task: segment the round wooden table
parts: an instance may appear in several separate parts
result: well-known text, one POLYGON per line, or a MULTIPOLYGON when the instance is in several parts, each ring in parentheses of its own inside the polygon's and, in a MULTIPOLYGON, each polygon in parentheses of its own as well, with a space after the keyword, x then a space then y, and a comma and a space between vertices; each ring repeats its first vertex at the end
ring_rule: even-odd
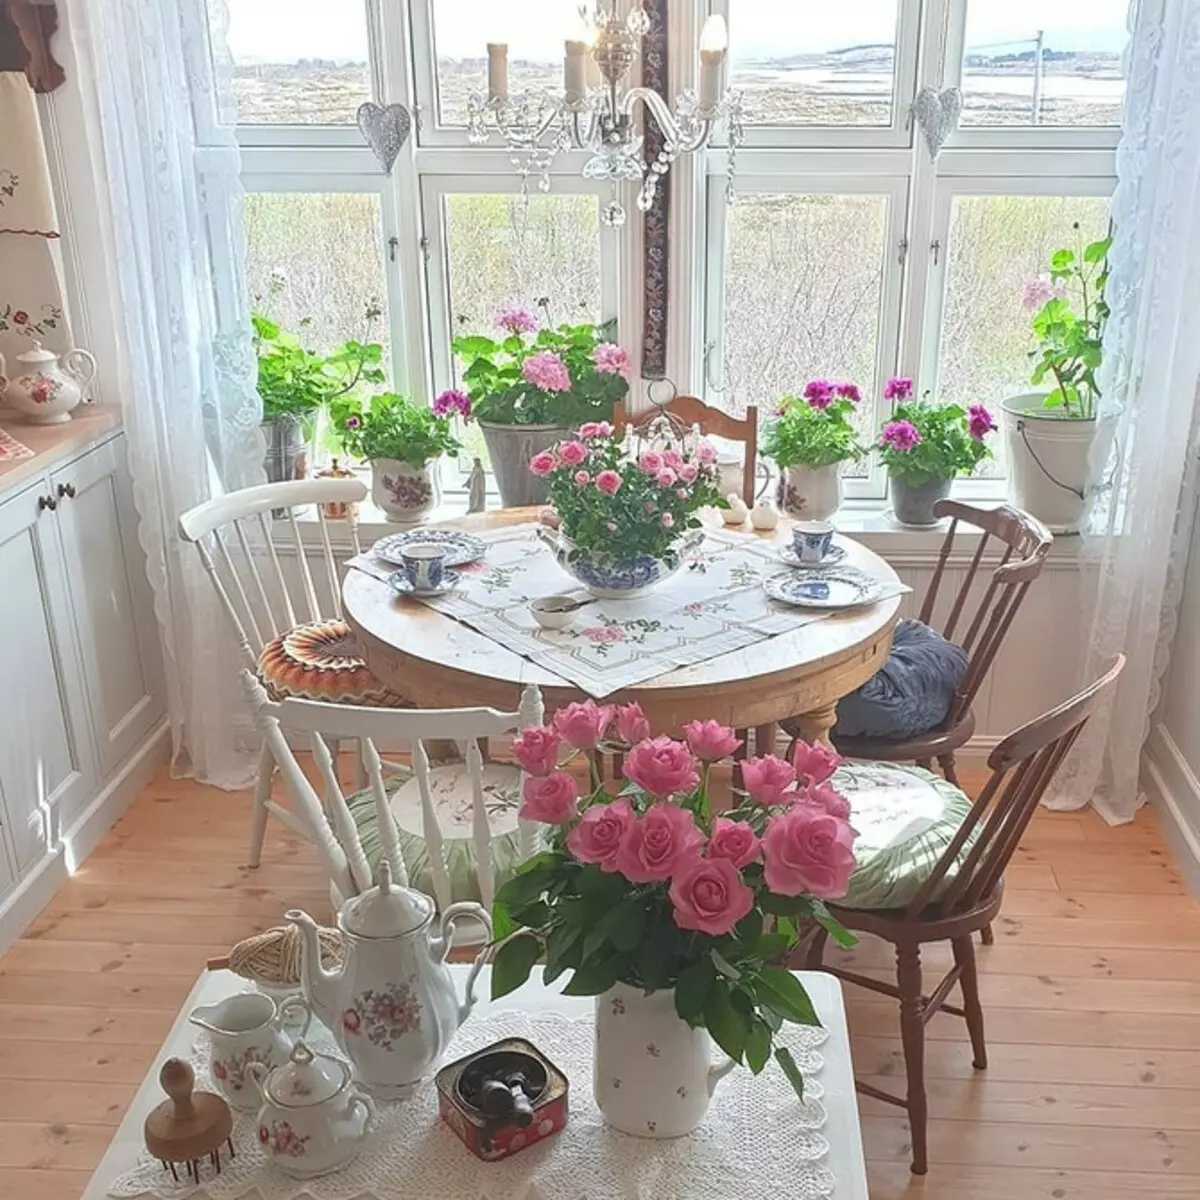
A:
MULTIPOLYGON (((836 702, 871 677, 886 659, 902 602, 898 596, 867 607, 845 611, 736 651, 679 669, 605 697, 605 703, 640 702, 655 733, 678 731, 688 720, 713 719, 738 728, 756 728, 756 747, 773 747, 777 721, 798 716, 801 733, 807 740, 826 739, 836 719, 836 702)), ((540 689, 547 712, 586 696, 559 677, 419 601, 397 595, 385 583, 352 569, 343 584, 344 611, 370 669, 384 682, 423 708, 485 706, 515 712, 523 685, 534 684, 540 689)), ((437 526, 481 532, 536 520, 536 509, 513 509, 470 515, 437 526)), ((881 578, 896 579, 893 568, 866 547, 842 537, 849 562, 881 578)), ((782 543, 790 540, 790 522, 782 521, 774 533, 744 535, 782 543)))

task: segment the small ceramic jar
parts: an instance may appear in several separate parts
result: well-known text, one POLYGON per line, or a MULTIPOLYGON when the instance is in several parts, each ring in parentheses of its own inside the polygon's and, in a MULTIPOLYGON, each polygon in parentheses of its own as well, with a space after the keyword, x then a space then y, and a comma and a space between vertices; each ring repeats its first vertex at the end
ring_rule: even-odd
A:
POLYGON ((373 1102, 352 1083, 350 1066, 331 1056, 315 1054, 302 1039, 297 1041, 286 1064, 269 1072, 260 1064, 254 1064, 248 1071, 259 1088, 263 1102, 258 1115, 258 1139, 266 1154, 284 1173, 296 1178, 309 1178, 337 1170, 351 1160, 358 1151, 376 1114, 373 1102))

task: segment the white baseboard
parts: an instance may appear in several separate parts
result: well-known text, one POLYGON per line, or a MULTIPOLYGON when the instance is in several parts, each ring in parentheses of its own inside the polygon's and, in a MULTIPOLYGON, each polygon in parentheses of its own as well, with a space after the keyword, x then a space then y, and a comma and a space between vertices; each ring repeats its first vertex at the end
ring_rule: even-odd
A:
POLYGON ((12 894, 0 904, 0 956, 21 935, 116 822, 142 788, 146 786, 169 753, 170 732, 165 718, 148 736, 66 832, 59 845, 32 868, 12 894))
POLYGON ((1142 784, 1156 809, 1164 835, 1191 890, 1200 896, 1200 780, 1162 723, 1154 723, 1142 761, 1142 784))

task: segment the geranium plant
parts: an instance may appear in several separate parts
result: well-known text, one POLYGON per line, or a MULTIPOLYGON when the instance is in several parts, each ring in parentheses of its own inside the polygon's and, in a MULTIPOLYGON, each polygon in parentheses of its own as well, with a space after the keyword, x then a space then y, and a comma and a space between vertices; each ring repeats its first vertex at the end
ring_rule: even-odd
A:
POLYGON ((1083 246, 1078 221, 1073 225, 1078 243, 1076 249, 1060 248, 1051 255, 1049 280, 1037 279, 1026 285, 1024 303, 1033 312, 1032 328, 1039 344, 1029 355, 1035 364, 1030 381, 1037 386, 1051 377, 1056 385, 1043 401, 1047 408, 1059 409, 1069 419, 1093 419, 1099 394, 1095 376, 1101 364, 1103 327, 1110 311, 1104 295, 1108 277, 1107 257, 1112 244, 1111 235, 1083 246))
POLYGON ((850 381, 835 382, 819 379, 808 382, 801 396, 784 396, 776 407, 775 418, 766 428, 762 453, 782 468, 797 466, 818 468, 861 458, 866 453, 853 423, 853 418, 861 398, 860 389, 850 381))
POLYGON ((917 486, 934 479, 951 479, 961 473, 969 473, 991 453, 985 442, 986 436, 997 428, 993 417, 984 405, 976 403, 964 408, 956 404, 941 404, 930 402, 927 395, 919 400, 912 399, 912 381, 906 377, 889 380, 884 396, 896 401, 891 418, 882 427, 876 448, 889 473, 917 486))
POLYGON ((355 398, 347 397, 332 403, 331 414, 335 433, 343 449, 357 458, 372 461, 387 459, 399 460, 417 469, 432 459, 459 452, 460 444, 453 435, 449 417, 394 393, 384 393, 373 397, 367 405, 355 398))
MULTIPOLYGON (((791 763, 771 755, 742 762, 744 788, 733 810, 714 815, 710 786, 714 767, 742 745, 734 731, 711 720, 684 726, 685 741, 653 737, 638 704, 614 708, 589 701, 560 708, 549 727, 527 729, 517 738, 513 752, 526 773, 520 817, 546 825, 547 849, 525 862, 497 893, 493 917, 498 948, 493 962, 493 998, 519 988, 538 959, 544 957, 546 983, 570 971, 566 994, 598 995, 619 982, 651 992, 673 990, 676 1013, 693 1027, 704 1027, 728 1055, 758 1074, 771 1056, 774 1036, 784 1021, 819 1024, 813 1005, 798 978, 779 964, 799 943, 799 920, 816 920, 844 945, 854 939, 831 917, 823 901, 844 895, 855 863, 847 802, 828 782, 840 760, 830 749, 798 743, 791 763), (593 768, 586 796, 568 767, 574 757, 599 750, 621 749, 626 784, 618 797, 605 792, 593 768)), ((773 1052, 801 1096, 804 1082, 785 1046, 773 1052)))
POLYGON ((501 424, 546 424, 570 427, 589 421, 609 420, 615 403, 627 394, 631 368, 627 352, 614 342, 615 321, 553 327, 523 307, 509 307, 498 312, 494 321, 500 336, 495 338, 475 333, 454 338, 451 348, 463 364, 462 380, 476 420, 501 424))
POLYGON ((627 450, 625 440, 606 422, 582 424, 575 435, 530 460, 530 471, 549 480, 549 498, 575 551, 597 554, 621 561, 631 561, 641 554, 663 559, 681 534, 700 525, 696 512, 704 506, 728 506, 718 493, 717 452, 710 442, 687 435, 678 438, 666 433, 642 450, 627 450))

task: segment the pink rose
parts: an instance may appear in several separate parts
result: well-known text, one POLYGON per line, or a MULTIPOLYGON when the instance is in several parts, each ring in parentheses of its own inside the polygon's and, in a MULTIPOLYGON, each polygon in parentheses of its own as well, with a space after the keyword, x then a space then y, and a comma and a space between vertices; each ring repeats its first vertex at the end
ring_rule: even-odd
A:
POLYGON ((684 483, 689 484, 693 483, 697 477, 698 473, 697 467, 692 463, 684 463, 679 469, 680 478, 684 483))
POLYGON ((635 702, 617 707, 616 716, 617 733, 620 741, 628 745, 632 745, 650 737, 651 731, 649 723, 640 704, 635 702))
POLYGON ((598 423, 592 422, 588 422, 581 425, 577 431, 577 436, 582 439, 590 439, 599 436, 599 427, 598 423))
POLYGON ((669 513, 663 513, 660 519, 663 527, 668 529, 673 527, 675 523, 675 520, 673 515, 669 513))
POLYGON ((553 729, 568 743, 581 750, 592 750, 601 741, 614 713, 614 706, 599 706, 591 699, 580 703, 571 703, 556 711, 552 719, 553 729))
POLYGON ((702 463, 712 463, 717 461, 718 455, 714 446, 706 440, 701 440, 698 444, 696 450, 696 455, 702 463))
POLYGON ((531 775, 541 777, 547 776, 557 768, 558 752, 562 739, 560 734, 554 729, 545 727, 534 727, 523 730, 514 740, 512 747, 514 757, 522 768, 531 775))
POLYGON ((556 466, 555 457, 548 451, 543 451, 534 456, 530 461, 529 468, 532 473, 541 477, 548 475, 556 466))
POLYGON ((575 466, 585 461, 588 455, 588 448, 580 441, 569 441, 558 446, 558 456, 567 465, 575 466))
POLYGON ((727 858, 695 859, 674 876, 668 893, 672 903, 674 921, 678 927, 716 936, 729 933, 740 920, 748 914, 754 904, 754 893, 743 881, 735 865, 727 858))
POLYGON ((638 464, 641 469, 648 474, 655 474, 664 467, 664 462, 662 454, 654 450, 644 450, 639 457, 638 464))
POLYGON ((617 868, 630 882, 643 883, 668 879, 686 864, 698 858, 704 843, 704 836, 690 811, 669 803, 658 803, 651 806, 642 818, 634 823, 626 833, 616 859, 617 868))
POLYGON ((566 824, 576 816, 579 792, 577 783, 571 775, 563 771, 555 771, 543 778, 528 775, 523 784, 523 801, 518 815, 523 819, 554 825, 566 824))
POLYGON ((596 486, 602 492, 609 495, 615 494, 622 485, 622 476, 613 469, 607 469, 600 472, 596 478, 596 486))
POLYGON ((675 471, 670 468, 665 467, 656 473, 655 480, 658 487, 665 488, 673 487, 677 479, 675 471))
POLYGON ((580 470, 575 473, 574 478, 575 483, 580 486, 585 486, 590 483, 591 477, 588 471, 584 470, 580 470))
POLYGON ((673 449, 669 449, 663 453, 663 461, 666 466, 676 471, 681 470, 684 464, 684 460, 678 451, 673 449))
POLYGON ((646 501, 643 506, 645 511, 648 515, 655 513, 657 506, 651 501, 646 501))
POLYGON ((748 759, 741 764, 743 785, 752 798, 761 804, 768 805, 780 803, 786 790, 795 780, 795 770, 786 762, 773 755, 748 759))
POLYGON ((682 728, 689 746, 696 757, 706 762, 715 762, 730 755, 742 745, 742 740, 737 738, 732 729, 714 720, 688 722, 682 728))
POLYGON ((724 858, 732 862, 734 866, 740 868, 745 866, 757 858, 760 852, 760 840, 748 823, 724 817, 718 817, 715 822, 708 846, 708 857, 713 858, 724 858))
POLYGON ((638 785, 651 795, 661 799, 679 792, 691 792, 699 785, 699 777, 694 759, 686 746, 666 736, 662 736, 640 742, 631 749, 624 759, 623 770, 626 778, 638 785))
POLYGON ((809 744, 797 739, 793 752, 791 761, 798 779, 807 779, 813 783, 820 783, 831 777, 844 760, 833 748, 818 742, 809 744))
POLYGON ((602 870, 612 873, 617 870, 616 859, 627 832, 636 822, 635 814, 627 801, 622 799, 612 803, 588 807, 583 813, 578 823, 567 836, 566 846, 578 861, 600 866, 602 870))
POLYGON ((835 899, 845 895, 849 879, 855 868, 853 845, 856 834, 847 822, 804 803, 798 803, 770 818, 762 840, 765 880, 771 892, 781 896, 793 896, 808 893, 823 899, 835 899))
POLYGON ((851 814, 850 806, 847 800, 828 783, 811 783, 800 797, 806 803, 844 821, 849 821, 851 814))
POLYGON ((689 494, 686 488, 678 488, 675 493, 677 498, 681 500, 686 500, 689 494))

